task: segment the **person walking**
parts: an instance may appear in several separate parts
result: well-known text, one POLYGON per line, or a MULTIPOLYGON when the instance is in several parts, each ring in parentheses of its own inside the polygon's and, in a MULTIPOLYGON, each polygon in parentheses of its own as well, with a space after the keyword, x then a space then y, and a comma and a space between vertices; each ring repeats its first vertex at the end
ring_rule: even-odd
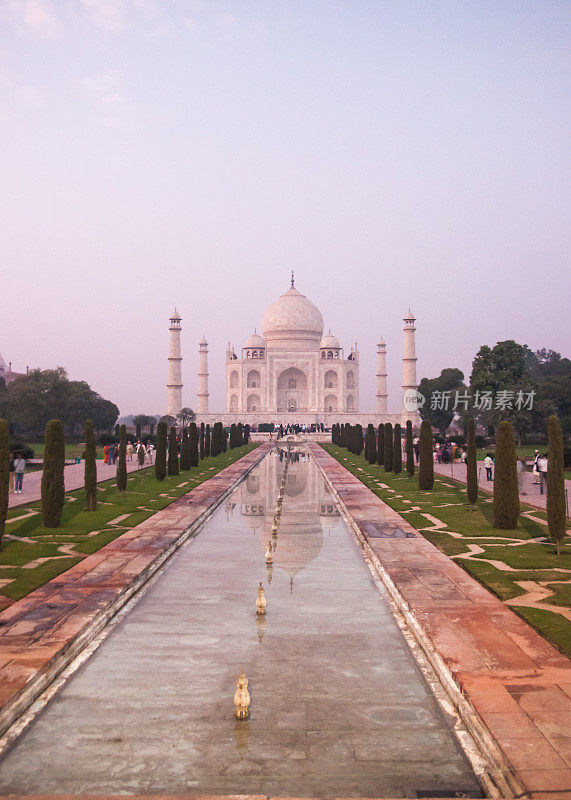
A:
POLYGON ((113 464, 113 466, 116 462, 116 447, 115 443, 111 443, 109 446, 109 464, 113 464))
POLYGON ((486 477, 487 481, 492 481, 492 476, 493 460, 489 452, 484 460, 484 464, 486 471, 486 477))
POLYGON ((525 459, 523 458, 521 459, 517 459, 517 465, 516 463, 517 470, 517 474, 518 490, 519 494, 524 495, 527 493, 524 491, 525 481, 525 471, 526 473, 525 459))
POLYGON ((128 461, 133 461, 133 454, 134 450, 133 445, 130 440, 129 442, 128 440, 126 447, 126 457, 128 461))
POLYGON ((109 446, 107 443, 103 448, 104 463, 107 464, 109 463, 109 446))
POLYGON ((9 494, 14 493, 15 483, 14 453, 10 453, 9 468, 9 494))
POLYGON ((419 449, 420 451, 419 442, 419 437, 415 437, 413 440, 413 448, 415 459, 417 466, 419 463, 419 449))
POLYGON ((544 493, 546 483, 548 466, 548 462, 547 453, 543 454, 545 455, 540 456, 537 462, 539 474, 540 495, 543 495, 544 493))
POLYGON ((15 482, 15 493, 22 493, 23 489, 23 478, 25 470, 26 464, 26 460, 20 455, 22 454, 17 454, 14 462, 15 482))
POLYGON ((539 450, 536 449, 534 452, 534 458, 533 473, 534 477, 533 482, 534 484, 539 485, 540 481, 538 462, 540 457, 539 450))

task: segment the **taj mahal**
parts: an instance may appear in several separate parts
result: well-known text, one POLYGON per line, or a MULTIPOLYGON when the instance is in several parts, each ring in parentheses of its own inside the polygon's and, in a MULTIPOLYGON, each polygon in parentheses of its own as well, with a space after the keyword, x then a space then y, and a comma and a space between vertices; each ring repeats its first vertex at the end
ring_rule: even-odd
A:
MULTIPOLYGON (((386 343, 381 339, 377 344, 377 376, 376 413, 359 413, 359 350, 356 342, 346 353, 338 338, 329 331, 324 334, 324 322, 320 310, 296 288, 293 272, 289 289, 267 308, 262 319, 261 334, 254 330, 239 351, 229 343, 226 352, 226 410, 215 414, 209 410, 208 374, 208 343, 204 337, 199 343, 199 364, 196 412, 198 421, 208 423, 222 421, 225 426, 238 421, 255 425, 265 422, 284 423, 323 423, 327 428, 335 422, 368 423, 419 421, 417 413, 404 410, 397 414, 388 414, 386 343)), ((175 309, 170 318, 169 380, 167 386, 167 414, 176 417, 182 406, 181 351, 181 317, 175 309)), ((402 391, 416 390, 415 318, 410 311, 404 320, 403 375, 402 391)))

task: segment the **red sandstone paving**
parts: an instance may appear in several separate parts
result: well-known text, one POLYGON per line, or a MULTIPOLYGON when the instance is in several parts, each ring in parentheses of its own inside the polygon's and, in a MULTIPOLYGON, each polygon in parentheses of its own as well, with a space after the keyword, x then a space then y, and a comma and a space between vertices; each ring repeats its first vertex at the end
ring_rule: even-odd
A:
POLYGON ((129 531, 0 613, 0 711, 15 702, 28 681, 48 669, 53 659, 67 649, 82 631, 144 572, 216 500, 268 449, 269 445, 262 445, 182 497, 129 531))
POLYGON ((569 661, 534 630, 427 540, 419 540, 418 532, 324 450, 312 444, 311 451, 328 476, 346 507, 459 685, 491 732, 513 769, 528 791, 546 800, 561 796, 556 793, 571 789, 571 666, 569 661), (413 538, 367 538, 365 516, 395 520, 397 527, 414 534, 413 538))

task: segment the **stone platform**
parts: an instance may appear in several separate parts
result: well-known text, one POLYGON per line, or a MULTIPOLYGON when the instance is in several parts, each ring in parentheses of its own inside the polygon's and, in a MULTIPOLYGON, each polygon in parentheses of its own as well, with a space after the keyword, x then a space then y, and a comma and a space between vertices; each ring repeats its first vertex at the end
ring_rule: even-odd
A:
POLYGON ((427 637, 434 661, 441 661, 459 689, 499 747, 515 779, 531 797, 546 800, 560 800, 571 795, 571 666, 569 660, 499 600, 423 537, 330 455, 317 445, 309 444, 310 449, 356 529, 378 559, 381 569, 400 597, 401 608, 427 637), (395 535, 389 532, 397 528, 403 533, 395 535))

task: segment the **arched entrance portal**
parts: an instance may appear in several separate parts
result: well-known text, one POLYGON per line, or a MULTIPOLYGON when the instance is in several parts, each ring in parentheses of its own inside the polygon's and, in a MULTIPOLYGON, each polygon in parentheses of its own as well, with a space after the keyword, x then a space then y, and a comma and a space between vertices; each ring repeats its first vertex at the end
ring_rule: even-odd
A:
POLYGON ((307 376, 299 369, 291 367, 281 373, 278 378, 277 391, 277 412, 307 412, 309 405, 307 376))

